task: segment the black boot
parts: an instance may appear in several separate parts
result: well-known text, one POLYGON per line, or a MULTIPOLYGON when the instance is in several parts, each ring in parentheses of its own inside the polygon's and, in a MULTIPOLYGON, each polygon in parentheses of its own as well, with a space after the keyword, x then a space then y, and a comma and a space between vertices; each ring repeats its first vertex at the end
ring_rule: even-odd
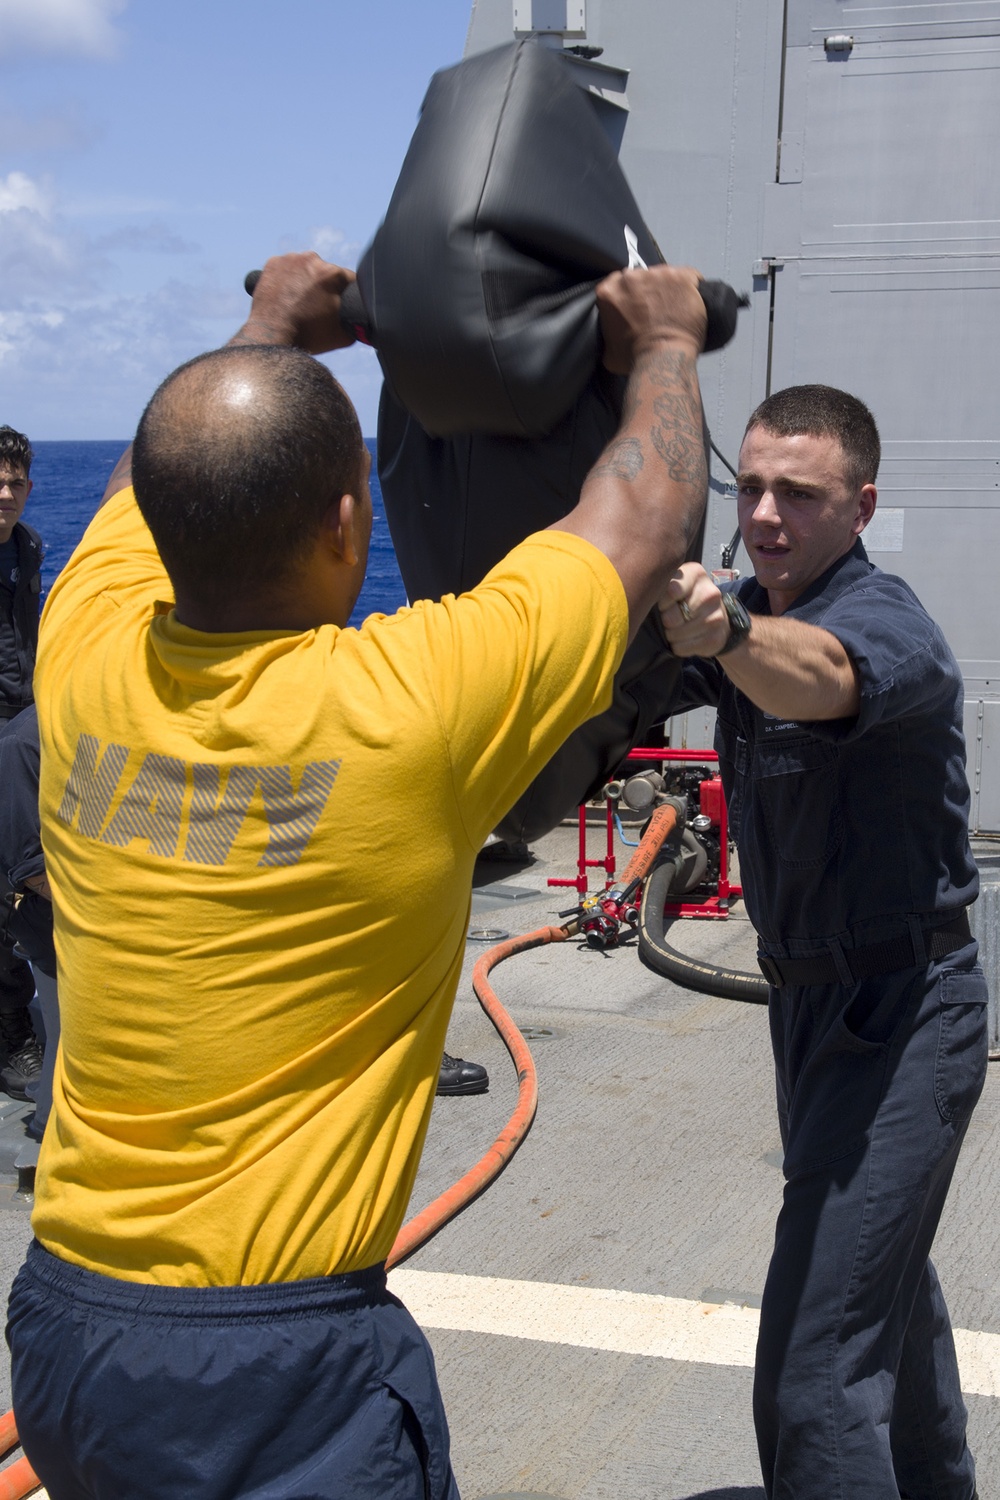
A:
POLYGON ((10 1011, 0 1011, 0 1038, 6 1051, 6 1062, 0 1070, 0 1081, 4 1090, 12 1099, 28 1101, 27 1085, 39 1081, 42 1069, 42 1049, 34 1033, 27 1007, 10 1011))
POLYGON ((445 1096, 483 1093, 488 1090, 489 1082, 487 1070, 482 1066, 444 1053, 440 1070, 436 1094, 445 1096))

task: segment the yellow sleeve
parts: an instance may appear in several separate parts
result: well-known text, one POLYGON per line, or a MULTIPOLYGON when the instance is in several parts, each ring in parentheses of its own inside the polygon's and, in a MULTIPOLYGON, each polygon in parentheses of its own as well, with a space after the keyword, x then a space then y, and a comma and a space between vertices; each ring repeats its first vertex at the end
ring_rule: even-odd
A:
POLYGON ((568 532, 546 531, 532 536, 512 551, 477 588, 457 598, 449 596, 436 605, 417 606, 423 610, 425 662, 430 697, 436 705, 451 766, 457 803, 469 841, 476 849, 577 725, 609 706, 613 678, 628 642, 628 609, 623 587, 611 563, 591 544, 568 532))
POLYGON ((151 608, 158 601, 173 602, 173 590, 150 533, 137 506, 130 486, 121 491, 98 510, 72 556, 53 584, 43 612, 40 639, 40 656, 44 654, 47 641, 58 631, 64 647, 78 624, 73 622, 80 609, 103 597, 110 608, 147 602, 151 608))

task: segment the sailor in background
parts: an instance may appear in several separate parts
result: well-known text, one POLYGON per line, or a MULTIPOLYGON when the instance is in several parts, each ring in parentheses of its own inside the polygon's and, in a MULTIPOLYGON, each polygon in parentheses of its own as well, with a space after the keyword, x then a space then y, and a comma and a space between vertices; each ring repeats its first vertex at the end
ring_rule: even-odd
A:
POLYGON ((144 1499, 457 1500, 444 1414, 427 1341, 386 1285, 384 1263, 406 1211, 426 1131, 464 950, 474 862, 486 836, 572 729, 606 706, 627 641, 659 599, 702 522, 707 480, 696 364, 708 323, 696 273, 664 267, 610 276, 598 290, 608 358, 630 375, 627 417, 567 516, 519 545, 471 592, 344 629, 363 582, 371 524, 367 451, 347 396, 311 353, 348 345, 339 298, 353 276, 310 255, 285 255, 264 267, 248 322, 228 347, 183 366, 152 397, 127 460, 50 596, 36 675, 45 863, 53 895, 62 1031, 31 1223, 36 1237, 12 1290, 9 1323, 14 1408, 24 1449, 53 1500, 114 1500, 139 1488, 144 1499), (421 805, 421 840, 404 839, 414 803, 421 805))
POLYGON ((754 411, 740 452, 738 483, 739 526, 756 575, 723 594, 699 564, 685 564, 671 583, 662 616, 674 653, 685 658, 684 702, 718 705, 717 745, 749 914, 760 936, 761 966, 771 984, 770 1015, 786 1185, 762 1306, 753 1412, 767 1495, 800 1499, 973 1500, 975 1479, 949 1317, 929 1253, 962 1142, 987 1069, 987 992, 965 911, 978 894, 978 874, 969 849, 961 673, 940 631, 905 583, 870 565, 859 537, 875 510, 880 441, 869 409, 850 395, 821 385, 778 391, 754 411))
MULTIPOLYGON (((32 485, 29 475, 33 454, 26 436, 7 425, 0 427, 0 728, 33 702, 32 681, 37 646, 41 584, 42 543, 38 533, 21 519, 32 485)), ((11 1098, 27 1100, 29 1087, 37 1083, 42 1070, 42 1050, 35 1034, 28 1009, 36 991, 28 964, 15 954, 7 915, 14 893, 0 874, 0 899, 4 903, 0 924, 0 1039, 5 1054, 0 1072, 0 1084, 11 1098)))
POLYGON ((33 983, 44 1027, 43 1063, 39 1074, 27 1083, 27 1092, 36 1107, 24 1126, 28 1137, 40 1143, 51 1108, 51 1091, 59 1031, 51 894, 44 866, 39 815, 39 743, 36 707, 32 704, 0 731, 0 873, 18 897, 9 917, 9 934, 30 964, 33 983))

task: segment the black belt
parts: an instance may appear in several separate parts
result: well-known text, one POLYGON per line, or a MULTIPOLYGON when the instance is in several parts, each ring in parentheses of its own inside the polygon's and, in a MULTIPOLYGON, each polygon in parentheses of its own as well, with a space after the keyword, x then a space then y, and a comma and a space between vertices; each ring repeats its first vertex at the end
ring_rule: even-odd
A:
POLYGON ((972 937, 967 911, 963 909, 959 917, 932 929, 921 926, 926 954, 918 954, 909 933, 893 940, 840 951, 841 962, 830 952, 806 958, 778 958, 762 953, 757 954, 759 967, 770 985, 776 987, 834 983, 849 983, 894 972, 938 959, 966 945, 972 937))

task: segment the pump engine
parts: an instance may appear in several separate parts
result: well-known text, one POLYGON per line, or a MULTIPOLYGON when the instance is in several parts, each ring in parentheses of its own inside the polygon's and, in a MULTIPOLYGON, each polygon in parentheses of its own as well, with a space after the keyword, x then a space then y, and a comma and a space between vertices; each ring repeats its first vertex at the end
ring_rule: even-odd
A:
POLYGON ((664 762, 664 771, 644 770, 625 780, 609 783, 606 792, 620 807, 635 813, 648 814, 668 800, 684 809, 676 830, 663 845, 659 863, 672 863, 674 867, 668 894, 673 897, 708 894, 715 891, 719 883, 723 808, 723 791, 720 776, 708 765, 664 762))

